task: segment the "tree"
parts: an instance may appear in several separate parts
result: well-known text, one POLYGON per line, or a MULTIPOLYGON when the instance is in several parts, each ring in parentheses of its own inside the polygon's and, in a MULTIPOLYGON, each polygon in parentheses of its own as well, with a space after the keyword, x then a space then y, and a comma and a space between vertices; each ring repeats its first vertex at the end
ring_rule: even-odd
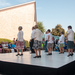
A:
POLYGON ((51 35, 60 36, 60 33, 63 32, 64 32, 65 35, 65 31, 60 24, 57 24, 55 28, 53 28, 51 33, 53 34, 51 35))
POLYGON ((37 22, 38 27, 39 31, 40 29, 43 34, 45 31, 45 27, 44 27, 42 22, 37 22))

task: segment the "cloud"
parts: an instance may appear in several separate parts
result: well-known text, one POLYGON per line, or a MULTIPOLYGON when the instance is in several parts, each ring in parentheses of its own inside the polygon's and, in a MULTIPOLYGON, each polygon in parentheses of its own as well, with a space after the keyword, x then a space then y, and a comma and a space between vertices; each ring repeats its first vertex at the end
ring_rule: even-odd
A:
POLYGON ((8 2, 5 1, 7 0, 0 0, 0 7, 10 6, 12 4, 8 2))

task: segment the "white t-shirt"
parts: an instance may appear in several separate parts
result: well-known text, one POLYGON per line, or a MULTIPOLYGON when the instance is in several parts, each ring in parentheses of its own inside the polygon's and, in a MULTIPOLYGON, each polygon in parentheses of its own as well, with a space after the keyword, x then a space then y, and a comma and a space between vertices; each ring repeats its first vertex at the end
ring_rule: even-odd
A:
POLYGON ((8 48, 8 44, 2 44, 2 47, 5 48, 3 49, 8 48), (6 48, 6 46, 7 46, 7 47, 6 48))
POLYGON ((35 29, 34 33, 33 34, 33 38, 35 38, 35 40, 41 41, 43 34, 39 29, 35 29))
POLYGON ((18 38, 18 41, 23 41, 23 31, 19 31, 18 36, 17 34, 18 38))
POLYGON ((50 37, 48 41, 48 43, 53 43, 52 36, 52 34, 50 33, 48 33, 48 37, 49 35, 50 37))
POLYGON ((64 43, 64 35, 61 35, 59 38, 59 43, 64 43))
POLYGON ((74 41, 74 32, 71 28, 69 31, 68 29, 68 41, 74 41))
POLYGON ((49 40, 48 39, 48 34, 45 34, 45 41, 49 40))

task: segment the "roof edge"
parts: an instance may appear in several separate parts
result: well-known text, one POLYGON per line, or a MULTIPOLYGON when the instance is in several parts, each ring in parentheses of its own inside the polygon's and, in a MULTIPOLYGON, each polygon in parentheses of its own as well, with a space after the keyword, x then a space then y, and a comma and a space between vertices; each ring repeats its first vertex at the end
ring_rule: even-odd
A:
POLYGON ((2 8, 0 10, 1 11, 14 8, 17 7, 18 7, 29 4, 34 3, 36 2, 34 1, 30 1, 32 2, 28 2, 16 5, 8 7, 2 8))

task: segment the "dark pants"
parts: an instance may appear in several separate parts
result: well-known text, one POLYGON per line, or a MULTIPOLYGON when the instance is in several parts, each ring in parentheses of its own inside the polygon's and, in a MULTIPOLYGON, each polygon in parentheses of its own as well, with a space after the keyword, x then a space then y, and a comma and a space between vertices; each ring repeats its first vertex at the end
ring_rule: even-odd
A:
POLYGON ((45 41, 45 51, 47 52, 48 51, 47 48, 47 41, 45 41))
POLYGON ((31 42, 31 53, 35 53, 34 49, 32 49, 34 43, 34 39, 32 39, 31 42))

